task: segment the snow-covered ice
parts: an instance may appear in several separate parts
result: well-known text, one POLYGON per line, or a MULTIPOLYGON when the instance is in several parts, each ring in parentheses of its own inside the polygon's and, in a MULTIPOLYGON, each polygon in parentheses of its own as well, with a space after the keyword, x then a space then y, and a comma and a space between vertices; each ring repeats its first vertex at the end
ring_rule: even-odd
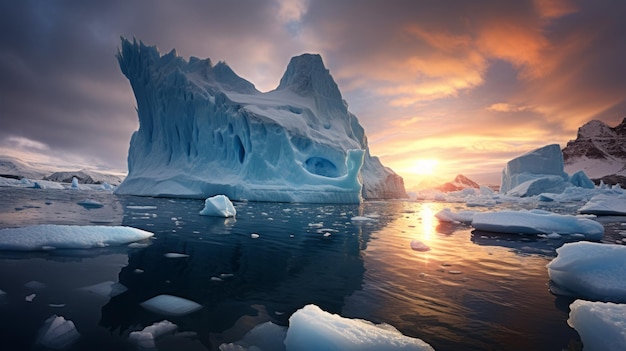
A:
POLYGON ((163 320, 146 327, 140 331, 131 332, 129 336, 129 340, 135 344, 141 349, 154 349, 156 345, 155 344, 155 339, 168 334, 174 333, 177 329, 177 325, 167 320, 163 320))
POLYGON ((584 205, 578 211, 582 214, 610 215, 626 216, 626 195, 617 196, 613 196, 604 194, 600 194, 593 197, 584 205))
POLYGON ((521 210, 519 211, 507 210, 506 211, 490 212, 479 212, 474 215, 471 225, 478 230, 492 232, 519 234, 546 234, 557 233, 561 235, 581 235, 590 240, 600 240, 604 234, 604 227, 599 223, 591 219, 568 215, 563 215, 541 210, 521 210))
POLYGON ((61 225, 43 224, 23 227, 0 229, 0 250, 38 251, 40 250, 86 248, 103 247, 113 245, 122 245, 152 237, 153 233, 131 227, 119 226, 93 226, 61 225))
POLYGON ((570 306, 570 310, 568 324, 576 330, 580 336, 583 344, 583 350, 588 351, 623 351, 626 347, 626 304, 620 304, 600 302, 593 302, 581 300, 576 300, 570 306))
POLYGON ((277 88, 267 93, 259 92, 253 84, 238 76, 223 62, 216 63, 191 57, 188 61, 178 56, 175 51, 162 55, 153 47, 123 39, 118 56, 120 68, 130 82, 136 97, 140 129, 132 135, 128 158, 129 175, 115 191, 122 194, 203 198, 221 193, 234 200, 331 203, 359 203, 363 196, 371 198, 406 197, 402 178, 380 163, 379 159, 370 155, 365 133, 356 116, 350 113, 335 82, 318 55, 306 54, 292 58, 277 88))
POLYGON ((41 328, 40 328, 36 342, 41 345, 50 349, 63 349, 68 347, 74 343, 80 336, 74 324, 71 320, 67 320, 61 316, 53 315, 46 320, 41 328))
POLYGON ((360 351, 369 350, 384 350, 388 351, 399 350, 434 350, 431 346, 419 339, 405 336, 392 326, 387 324, 376 325, 368 321, 344 318, 338 315, 326 312, 315 305, 307 305, 294 313, 289 320, 289 328, 284 342, 288 351, 295 350, 301 351, 338 350, 345 351, 356 350, 360 351))
POLYGON ((211 197, 210 197, 205 200, 205 207, 201 210, 199 214, 202 215, 220 217, 236 217, 236 210, 228 197, 224 195, 216 195, 211 197))
POLYGON ((155 313, 170 316, 182 316, 196 311, 202 308, 202 305, 187 299, 171 295, 163 294, 154 297, 139 304, 146 309, 155 313))
POLYGON ((574 296, 594 300, 621 302, 626 302, 626 255, 626 246, 600 243, 583 242, 567 243, 556 250, 558 256, 547 265, 549 277, 555 287, 550 289, 557 294, 574 296))

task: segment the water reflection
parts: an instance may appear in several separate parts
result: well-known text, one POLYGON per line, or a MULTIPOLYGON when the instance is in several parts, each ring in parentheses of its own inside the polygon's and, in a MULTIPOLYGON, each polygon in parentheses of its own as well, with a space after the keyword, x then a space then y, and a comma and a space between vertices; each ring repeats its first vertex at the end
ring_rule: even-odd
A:
MULTIPOLYGON (((114 298, 102 309, 101 325, 111 330, 125 330, 137 325, 148 325, 163 318, 143 310, 138 304, 159 294, 169 294, 186 298, 202 304, 204 309, 185 317, 171 318, 181 329, 196 331, 198 340, 209 349, 217 347, 216 342, 235 341, 248 330, 232 330, 239 320, 245 319, 256 324, 269 320, 285 326, 291 314, 306 304, 313 303, 332 313, 340 313, 346 296, 361 288, 364 271, 362 252, 367 246, 372 232, 381 231, 389 220, 383 216, 376 217, 378 206, 365 207, 356 205, 312 205, 296 204, 238 203, 236 221, 197 215, 199 200, 176 200, 172 202, 159 200, 157 218, 148 212, 139 214, 134 210, 125 211, 123 224, 156 232, 151 245, 145 248, 130 251, 128 265, 119 273, 119 282, 130 290, 114 298), (365 223, 353 223, 349 218, 364 214, 377 218, 365 223), (170 259, 163 256, 169 252, 185 253, 190 257, 170 259), (259 238, 252 238, 250 233, 259 233, 259 238)), ((125 197, 119 198, 126 208, 137 205, 142 199, 125 197)))

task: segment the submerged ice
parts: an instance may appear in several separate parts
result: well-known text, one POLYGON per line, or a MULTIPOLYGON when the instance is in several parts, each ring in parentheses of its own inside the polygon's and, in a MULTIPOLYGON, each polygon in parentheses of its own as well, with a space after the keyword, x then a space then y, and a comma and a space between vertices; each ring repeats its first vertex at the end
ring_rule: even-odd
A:
POLYGON ((129 80, 135 94, 140 127, 132 136, 128 159, 129 174, 116 191, 122 194, 203 198, 221 193, 234 200, 335 203, 358 203, 363 198, 397 198, 406 196, 402 179, 370 154, 365 133, 356 116, 349 112, 338 88, 319 55, 307 54, 292 58, 277 89, 262 94, 249 82, 238 76, 223 61, 213 65, 211 61, 192 57, 187 61, 177 56, 175 50, 161 57, 156 48, 123 39, 118 58, 121 69, 129 80))

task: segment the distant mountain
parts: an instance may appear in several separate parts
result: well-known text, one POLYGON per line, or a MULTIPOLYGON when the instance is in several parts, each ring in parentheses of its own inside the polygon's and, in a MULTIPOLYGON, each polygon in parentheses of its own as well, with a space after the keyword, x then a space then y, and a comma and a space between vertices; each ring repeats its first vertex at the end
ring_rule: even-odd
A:
POLYGON ((454 181, 444 183, 444 184, 435 189, 444 192, 450 192, 457 191, 469 188, 480 188, 479 184, 464 176, 460 174, 455 177, 454 181))
POLYGON ((78 171, 71 171, 55 172, 43 178, 45 180, 66 183, 70 183, 75 176, 80 184, 98 184, 107 183, 111 185, 119 185, 123 180, 119 177, 114 175, 106 174, 85 170, 78 171))
POLYGON ((27 178, 32 179, 42 179, 45 174, 47 174, 46 170, 40 169, 34 166, 27 162, 14 157, 8 156, 0 155, 0 175, 1 177, 17 179, 27 178))
POLYGON ((563 150, 563 154, 566 172, 571 174, 582 169, 588 177, 597 182, 604 177, 606 184, 612 184, 619 183, 623 185, 623 180, 626 175, 626 117, 617 127, 610 127, 598 120, 592 120, 579 128, 576 139, 569 141, 563 150))

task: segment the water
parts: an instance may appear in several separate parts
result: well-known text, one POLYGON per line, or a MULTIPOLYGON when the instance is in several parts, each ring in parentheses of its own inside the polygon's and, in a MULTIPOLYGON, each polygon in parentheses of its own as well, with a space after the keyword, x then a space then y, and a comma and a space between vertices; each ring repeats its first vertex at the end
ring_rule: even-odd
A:
MULTIPOLYGON (((23 350, 42 349, 33 343, 44 320, 55 313, 73 321, 82 336, 70 350, 136 350, 128 340, 129 333, 167 318, 179 326, 179 333, 158 340, 158 350, 217 350, 220 344, 239 340, 251 327, 267 321, 287 326, 290 314, 311 302, 332 313, 391 324, 406 335, 423 339, 438 350, 578 350, 581 344, 577 333, 566 324, 571 298, 556 297, 549 292, 546 265, 556 254, 554 250, 564 242, 539 238, 473 232, 469 226, 438 223, 433 214, 444 208, 466 209, 463 204, 409 202, 405 201, 369 202, 359 205, 236 203, 237 219, 227 219, 198 216, 204 201, 117 196, 105 192, 0 188, 0 227, 22 226, 40 223, 126 225, 154 232, 154 237, 145 248, 114 247, 84 250, 59 250, 42 253, 0 252, 0 289, 7 293, 0 301, 0 338, 3 350, 23 350), (163 317, 144 309, 138 304, 161 293, 187 298, 204 305, 200 311, 181 317, 163 317), (129 288, 125 293, 108 299, 79 288, 106 281, 118 282, 129 288), (76 204, 89 197, 106 205, 102 208, 88 209, 76 204), (410 240, 421 240, 432 249, 426 253, 411 250, 410 240), (45 288, 30 288, 23 285, 32 280, 46 284, 45 288), (351 221, 352 217, 362 215, 373 217, 375 221, 351 221), (166 258, 165 253, 184 253, 190 257, 166 258), (34 292, 36 298, 30 303, 24 298, 34 292)), ((603 218, 607 233, 604 241, 618 240, 622 217, 603 218)), ((579 204, 551 205, 550 211, 572 213, 579 204)))

